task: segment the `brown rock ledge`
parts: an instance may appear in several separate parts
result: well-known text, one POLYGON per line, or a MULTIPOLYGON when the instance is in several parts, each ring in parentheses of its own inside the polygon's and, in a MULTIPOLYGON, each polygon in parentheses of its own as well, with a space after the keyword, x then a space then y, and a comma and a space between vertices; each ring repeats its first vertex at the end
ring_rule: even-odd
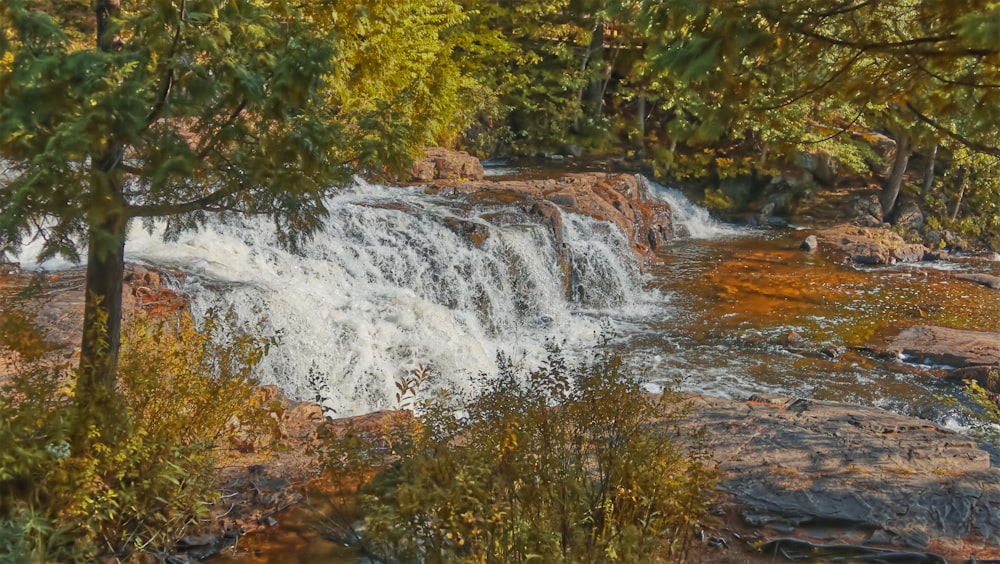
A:
POLYGON ((797 537, 816 543, 860 545, 939 553, 950 561, 1000 558, 1000 471, 991 448, 975 440, 924 421, 868 407, 830 402, 758 395, 745 402, 705 397, 693 397, 694 409, 688 423, 704 429, 710 455, 718 461, 722 475, 721 487, 731 512, 741 520, 728 526, 765 539, 797 537))
POLYGON ((996 333, 948 328, 935 326, 919 325, 907 329, 891 340, 889 351, 896 353, 911 356, 918 362, 947 365, 957 368, 963 368, 975 366, 1000 366, 1000 333, 996 333))
MULTIPOLYGON (((556 224, 549 216, 560 210, 588 216, 598 220, 612 222, 622 230, 634 250, 647 259, 653 259, 656 248, 675 237, 671 208, 667 204, 651 197, 637 176, 628 174, 615 174, 592 172, 567 174, 558 178, 538 180, 482 181, 462 181, 440 180, 430 183, 429 190, 448 195, 463 196, 484 205, 503 205, 520 206, 542 217, 541 221, 556 224), (550 209, 553 203, 558 208, 550 209)), ((561 240, 561 233, 556 233, 557 240, 561 240)))

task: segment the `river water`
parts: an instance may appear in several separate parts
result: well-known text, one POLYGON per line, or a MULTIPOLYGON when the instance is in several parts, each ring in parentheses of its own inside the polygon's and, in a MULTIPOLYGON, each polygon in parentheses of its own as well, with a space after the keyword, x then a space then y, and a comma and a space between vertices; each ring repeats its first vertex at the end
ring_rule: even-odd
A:
MULTIPOLYGON (((961 385, 937 378, 944 369, 878 355, 875 351, 902 328, 919 323, 1000 332, 1000 292, 953 278, 955 271, 1000 274, 1000 264, 989 255, 960 261, 859 269, 797 250, 807 231, 750 229, 719 224, 677 191, 650 184, 653 194, 671 204, 675 220, 691 234, 660 248, 655 263, 641 268, 623 236, 609 224, 567 213, 562 243, 555 242, 547 229, 499 204, 450 199, 426 194, 421 188, 389 188, 360 182, 327 201, 331 214, 328 225, 301 253, 282 249, 272 224, 258 218, 235 218, 164 243, 160 231, 131 230, 126 260, 183 270, 196 316, 214 308, 230 309, 247 324, 282 340, 260 367, 262 383, 275 384, 294 399, 319 401, 330 416, 352 415, 394 406, 395 382, 421 364, 434 368, 431 386, 466 392, 477 375, 493 373, 498 353, 531 367, 545 357, 547 344, 559 344, 571 358, 607 345, 621 352, 654 389, 663 386, 739 399, 761 392, 868 404, 958 427, 965 422, 960 409, 941 401, 947 397, 964 398, 961 385)), ((262 540, 268 547, 257 561, 286 561, 294 553, 337 559, 311 532, 298 540, 262 540)), ((64 269, 71 265, 56 262, 36 265, 30 244, 20 259, 25 268, 64 269)))
MULTIPOLYGON (((214 223, 167 243, 158 231, 131 230, 126 259, 183 270, 196 316, 212 308, 232 310, 247 325, 282 339, 259 369, 263 383, 276 384, 293 399, 319 401, 329 415, 347 416, 395 406, 395 382, 422 364, 434 368, 431 387, 467 392, 478 374, 493 374, 498 353, 530 366, 542 361, 548 345, 559 344, 572 359, 606 343, 622 352, 654 389, 660 385, 740 399, 762 392, 869 404, 947 424, 961 423, 956 411, 941 404, 941 396, 962 396, 962 386, 935 378, 941 370, 881 357, 868 351, 907 326, 922 323, 1000 332, 1000 292, 952 278, 955 271, 998 273, 1000 264, 988 257, 946 263, 857 269, 797 250, 805 230, 756 230, 719 224, 675 190, 648 183, 651 192, 674 208, 674 220, 691 234, 660 248, 656 263, 641 269, 623 236, 609 224, 565 213, 563 242, 555 242, 546 228, 500 204, 428 195, 420 188, 390 188, 360 182, 327 201, 332 216, 304 251, 294 253, 280 247, 273 224, 256 217, 214 223), (560 258, 569 256, 569 292, 560 258), (471 242, 470 228, 481 235, 471 242)), ((67 269, 66 263, 34 264, 30 245, 20 259, 26 268, 67 269)))

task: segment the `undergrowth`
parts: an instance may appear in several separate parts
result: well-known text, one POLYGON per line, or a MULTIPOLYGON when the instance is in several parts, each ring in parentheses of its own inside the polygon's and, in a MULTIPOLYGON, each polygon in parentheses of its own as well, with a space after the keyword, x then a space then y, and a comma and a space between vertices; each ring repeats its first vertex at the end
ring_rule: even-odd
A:
POLYGON ((422 400, 415 399, 430 373, 424 368, 400 384, 400 403, 414 403, 415 415, 397 413, 378 428, 351 426, 326 438, 327 466, 335 483, 347 484, 341 494, 365 520, 360 530, 343 521, 331 534, 344 541, 355 540, 372 559, 388 562, 606 562, 683 561, 704 518, 717 473, 696 438, 679 424, 688 407, 679 395, 669 391, 652 397, 615 355, 608 355, 580 365, 572 365, 554 348, 541 368, 525 371, 500 358, 498 376, 481 381, 481 392, 469 398, 455 398, 442 391, 422 400))
POLYGON ((216 456, 232 434, 265 430, 264 410, 258 409, 252 370, 273 342, 247 332, 233 333, 220 315, 210 315, 200 327, 188 317, 172 318, 169 323, 136 316, 124 332, 116 382, 127 414, 111 440, 92 430, 92 448, 80 454, 71 453, 69 439, 73 422, 73 366, 57 360, 32 332, 23 314, 9 310, 0 317, 3 326, 0 356, 9 360, 0 375, 0 551, 0 562, 85 562, 99 559, 124 560, 141 553, 162 554, 219 500, 213 479, 216 456))

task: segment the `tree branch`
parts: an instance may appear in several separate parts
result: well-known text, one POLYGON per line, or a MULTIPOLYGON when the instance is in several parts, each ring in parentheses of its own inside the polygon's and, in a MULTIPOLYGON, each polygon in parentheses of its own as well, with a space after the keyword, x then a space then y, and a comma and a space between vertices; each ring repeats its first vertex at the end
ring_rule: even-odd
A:
POLYGON ((1000 157, 1000 148, 984 144, 974 141, 943 125, 919 111, 912 103, 908 102, 907 107, 918 119, 948 137, 977 152, 997 157, 1000 157))
POLYGON ((847 4, 851 4, 854 0, 847 0, 841 4, 841 6, 827 11, 814 14, 806 14, 806 17, 817 19, 821 19, 853 12, 874 4, 878 4, 878 0, 868 0, 852 5, 847 4))
MULTIPOLYGON (((164 78, 163 84, 156 101, 146 118, 146 123, 143 131, 147 130, 161 116, 174 81, 174 71, 173 66, 168 66, 167 74, 164 78)), ((179 16, 177 26, 170 52, 167 58, 168 65, 172 65, 171 64, 177 52, 180 42, 183 24, 183 18, 179 16)), ((179 10, 182 15, 186 7, 186 0, 182 0, 179 10)))
MULTIPOLYGON (((793 23, 785 21, 789 28, 796 33, 834 45, 871 52, 883 52, 913 46, 944 43, 958 39, 958 35, 953 33, 938 36, 920 37, 898 41, 880 42, 861 42, 827 36, 815 31, 793 23)), ((995 52, 982 50, 963 49, 958 51, 952 51, 951 54, 967 52, 972 55, 995 52)), ((935 54, 940 53, 934 50, 935 54)))
POLYGON ((248 102, 244 98, 224 123, 219 126, 214 135, 199 149, 197 156, 197 160, 203 160, 214 148, 216 143, 224 130, 228 127, 233 124, 245 108, 248 102))
POLYGON ((934 79, 948 85, 974 88, 991 89, 1000 88, 1000 84, 996 83, 979 83, 972 81, 950 79, 938 73, 932 71, 921 62, 921 58, 911 50, 907 48, 907 53, 909 54, 914 65, 922 72, 934 79))
POLYGON ((220 211, 226 208, 214 208, 214 205, 235 194, 240 190, 241 186, 231 186, 211 193, 203 197, 185 202, 168 204, 157 204, 134 206, 127 206, 126 213, 129 218, 135 218, 179 215, 200 210, 207 210, 220 211))
POLYGON ((759 111, 771 111, 789 106, 800 100, 821 90, 842 75, 856 63, 864 53, 864 51, 858 51, 855 55, 850 58, 843 66, 828 78, 822 81, 814 87, 810 88, 789 100, 772 106, 756 107, 751 107, 752 110, 759 111))

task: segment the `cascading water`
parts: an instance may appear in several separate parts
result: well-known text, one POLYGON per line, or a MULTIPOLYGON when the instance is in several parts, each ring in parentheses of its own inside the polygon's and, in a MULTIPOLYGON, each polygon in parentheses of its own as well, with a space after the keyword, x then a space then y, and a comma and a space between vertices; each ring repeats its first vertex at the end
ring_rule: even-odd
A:
POLYGON ((642 176, 641 181, 645 189, 654 197, 668 204, 672 211, 675 229, 680 228, 686 231, 686 236, 695 239, 711 239, 735 234, 739 232, 736 228, 720 223, 711 217, 707 209, 691 202, 681 191, 671 187, 666 187, 642 176))
MULTIPOLYGON (((272 223, 254 217, 214 223, 173 243, 137 228, 130 235, 126 259, 185 270, 196 316, 212 307, 230 309, 246 323, 280 335, 281 343, 261 365, 261 378, 298 399, 319 399, 331 414, 347 415, 394 406, 397 379, 422 364, 435 369, 431 387, 464 392, 478 374, 495 372, 495 357, 500 352, 533 367, 544 357, 547 338, 563 346, 570 358, 600 344, 606 336, 653 385, 681 383, 682 389, 739 398, 760 391, 868 404, 942 420, 939 396, 955 394, 956 385, 915 372, 915 368, 870 358, 861 352, 876 333, 925 303, 940 324, 968 318, 969 328, 1000 332, 995 313, 1000 297, 990 288, 962 285, 937 272, 915 276, 908 271, 846 268, 798 250, 801 236, 794 232, 739 229, 718 223, 675 190, 645 181, 644 190, 672 206, 674 226, 689 236, 657 249, 659 261, 641 274, 630 246, 615 225, 564 213, 560 237, 515 207, 429 195, 420 189, 387 188, 362 183, 329 199, 328 226, 298 255, 281 248, 272 223), (793 332, 805 340, 805 348, 786 347, 781 341, 793 332)), ((70 269, 68 262, 37 263, 38 241, 26 246, 20 260, 24 268, 70 269)), ((1000 274, 994 261, 975 266, 963 262, 961 268, 1000 274)))
POLYGON ((595 345, 612 311, 616 320, 647 310, 651 301, 628 243, 614 225, 565 213, 561 245, 545 225, 509 217, 498 227, 482 218, 489 210, 466 211, 415 189, 386 188, 361 183, 326 202, 331 213, 326 226, 298 255, 280 248, 273 225, 256 217, 212 225, 168 244, 158 235, 133 230, 128 246, 129 258, 188 270, 196 316, 211 308, 232 309, 240 320, 280 335, 281 345, 271 352, 260 368, 264 383, 276 383, 286 394, 299 399, 319 399, 330 414, 347 415, 394 406, 396 379, 422 364, 432 366, 437 379, 430 384, 461 393, 478 373, 493 373, 498 351, 531 364, 543 357, 545 339, 554 339, 572 351, 595 345))

